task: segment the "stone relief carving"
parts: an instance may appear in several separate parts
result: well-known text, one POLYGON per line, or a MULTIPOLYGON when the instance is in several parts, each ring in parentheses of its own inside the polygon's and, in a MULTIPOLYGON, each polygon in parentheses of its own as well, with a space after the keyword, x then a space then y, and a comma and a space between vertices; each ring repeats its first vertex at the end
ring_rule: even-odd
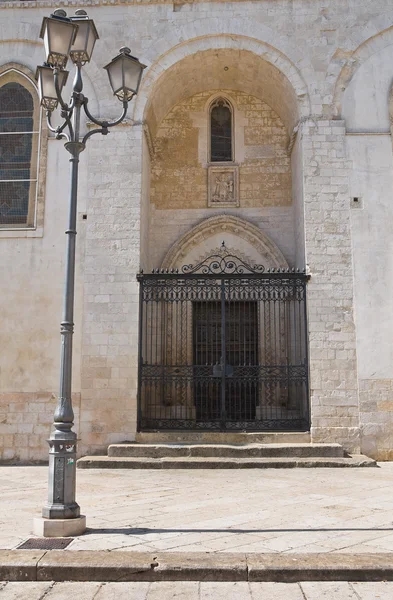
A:
POLYGON ((223 166, 208 166, 208 207, 239 206, 238 173, 238 167, 234 166, 227 167, 223 166))

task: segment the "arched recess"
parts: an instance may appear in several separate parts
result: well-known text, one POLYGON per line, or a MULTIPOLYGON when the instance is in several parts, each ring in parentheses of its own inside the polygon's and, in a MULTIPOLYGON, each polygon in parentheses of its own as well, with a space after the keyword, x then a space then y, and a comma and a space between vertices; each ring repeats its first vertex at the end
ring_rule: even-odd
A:
POLYGON ((393 44, 393 25, 377 33, 361 43, 347 58, 342 66, 334 87, 332 106, 333 118, 342 118, 344 96, 347 89, 355 74, 359 69, 369 58, 393 44))
POLYGON ((275 48, 259 40, 242 36, 225 34, 206 36, 179 44, 154 62, 142 81, 142 86, 137 96, 133 114, 134 120, 147 122, 153 138, 157 127, 171 107, 188 97, 208 89, 234 89, 251 93, 265 101, 276 110, 286 125, 290 134, 299 119, 310 115, 310 101, 306 84, 299 71, 289 59, 275 48), (178 85, 181 80, 184 85, 178 85))
POLYGON ((266 234, 250 223, 241 218, 230 215, 219 215, 204 220, 180 238, 168 251, 161 265, 162 269, 180 268, 186 264, 197 264, 209 256, 220 251, 221 242, 225 242, 226 249, 249 264, 261 264, 266 268, 288 268, 288 263, 279 249, 266 234))
POLYGON ((274 184, 266 192, 262 176, 260 188, 253 187, 252 198, 247 198, 244 191, 249 182, 245 179, 253 177, 259 159, 264 159, 265 146, 270 145, 264 132, 259 135, 258 141, 253 142, 251 134, 246 144, 257 148, 240 152, 236 150, 243 147, 246 126, 252 129, 244 113, 236 120, 235 151, 236 172, 233 176, 233 190, 239 185, 239 191, 229 209, 247 218, 247 211, 253 207, 261 210, 256 219, 263 219, 264 211, 280 209, 285 227, 275 234, 275 239, 283 240, 286 255, 292 264, 303 264, 302 249, 296 250, 296 243, 304 238, 302 221, 293 215, 302 213, 302 189, 293 182, 301 180, 302 161, 296 158, 298 147, 289 144, 292 132, 300 120, 310 115, 310 102, 307 87, 299 71, 289 59, 276 49, 262 41, 244 36, 226 34, 205 36, 179 44, 163 55, 149 68, 137 97, 133 116, 135 120, 143 123, 146 134, 143 139, 143 173, 141 219, 141 266, 145 269, 158 267, 165 252, 178 234, 180 226, 184 230, 179 211, 190 210, 187 219, 190 227, 209 215, 210 211, 223 209, 212 204, 209 186, 213 180, 204 145, 207 132, 202 108, 195 109, 196 113, 186 106, 191 124, 186 133, 190 151, 175 127, 171 128, 169 119, 176 118, 176 110, 183 111, 182 103, 192 106, 197 95, 205 94, 211 97, 222 92, 228 93, 229 97, 243 94, 251 98, 251 102, 264 103, 275 114, 270 118, 279 120, 280 140, 270 155, 284 164, 274 184), (153 185, 152 166, 155 178, 160 177, 165 189, 162 196, 153 185), (179 134, 179 141, 174 152, 168 152, 166 138, 171 142, 179 134), (185 150, 176 165, 177 153, 183 142, 185 150), (169 164, 168 168, 160 169, 164 158, 169 164), (177 213, 164 212, 175 209, 177 213), (299 204, 299 211, 292 208, 299 204), (186 172, 188 163, 192 167, 186 172), (165 121, 164 130, 160 129, 165 121))

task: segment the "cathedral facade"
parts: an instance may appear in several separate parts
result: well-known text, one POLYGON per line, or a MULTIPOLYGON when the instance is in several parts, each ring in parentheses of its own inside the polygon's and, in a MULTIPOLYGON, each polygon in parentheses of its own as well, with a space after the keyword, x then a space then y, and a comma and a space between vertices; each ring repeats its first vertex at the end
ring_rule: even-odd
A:
MULTIPOLYGON (((0 455, 3 460, 44 461, 58 391, 59 345, 69 188, 68 153, 49 130, 38 95, 35 71, 45 58, 40 33, 42 19, 61 6, 70 15, 83 8, 93 18, 99 34, 92 59, 84 68, 84 90, 92 113, 102 118, 115 119, 122 107, 111 91, 103 67, 126 45, 146 66, 138 95, 130 103, 127 118, 105 136, 93 136, 80 156, 72 395, 80 454, 104 453, 109 443, 135 439, 137 431, 181 431, 183 440, 197 432, 231 432, 286 433, 289 442, 302 432, 315 442, 339 442, 350 452, 362 452, 381 461, 393 459, 393 297, 387 276, 393 272, 393 162, 391 128, 393 120, 393 6, 389 0, 226 0, 131 0, 64 2, 0 1, 0 262, 1 268, 0 455)), ((81 124, 83 135, 94 127, 87 117, 81 124)))

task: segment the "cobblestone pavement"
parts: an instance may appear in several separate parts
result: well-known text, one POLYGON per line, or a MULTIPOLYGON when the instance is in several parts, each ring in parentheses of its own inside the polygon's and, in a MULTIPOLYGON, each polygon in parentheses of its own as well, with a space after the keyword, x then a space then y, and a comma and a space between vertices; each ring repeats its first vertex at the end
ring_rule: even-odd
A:
POLYGON ((160 582, 146 583, 130 582, 124 583, 66 582, 62 583, 34 582, 10 582, 6 584, 0 583, 0 600, 69 600, 73 598, 80 600, 393 600, 393 582, 356 582, 352 583, 342 582, 307 582, 286 584, 282 583, 210 582, 160 582))
MULTIPOLYGON (((299 552, 393 552, 393 463, 381 463, 379 468, 338 469, 194 470, 80 470, 77 474, 77 499, 87 519, 88 531, 70 544, 69 550, 122 550, 139 551, 280 552, 290 553, 299 552)), ((46 497, 47 467, 0 467, 0 548, 14 548, 32 534, 33 516, 39 515, 46 497)))

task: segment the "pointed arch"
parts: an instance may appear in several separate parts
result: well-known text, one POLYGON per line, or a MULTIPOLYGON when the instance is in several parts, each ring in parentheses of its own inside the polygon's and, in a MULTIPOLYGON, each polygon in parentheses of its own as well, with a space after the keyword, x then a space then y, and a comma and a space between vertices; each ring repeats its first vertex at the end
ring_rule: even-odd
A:
POLYGON ((209 248, 209 239, 213 244, 212 240, 219 236, 224 239, 229 235, 242 240, 255 251, 254 257, 245 257, 254 260, 257 255, 257 260, 267 268, 288 268, 288 264, 284 256, 274 242, 263 232, 255 226, 243 219, 230 215, 219 215, 204 220, 181 237, 168 251, 162 263, 161 268, 165 269, 180 268, 196 248, 204 248, 207 252, 209 248))
POLYGON ((234 112, 232 104, 224 95, 219 95, 210 103, 209 110, 209 162, 232 162, 234 159, 234 138, 233 134, 234 130, 234 112))
POLYGON ((0 225, 0 229, 29 228, 34 228, 36 224, 36 213, 38 189, 40 141, 41 133, 41 114, 37 90, 32 74, 28 69, 20 65, 12 63, 0 68, 0 225))

